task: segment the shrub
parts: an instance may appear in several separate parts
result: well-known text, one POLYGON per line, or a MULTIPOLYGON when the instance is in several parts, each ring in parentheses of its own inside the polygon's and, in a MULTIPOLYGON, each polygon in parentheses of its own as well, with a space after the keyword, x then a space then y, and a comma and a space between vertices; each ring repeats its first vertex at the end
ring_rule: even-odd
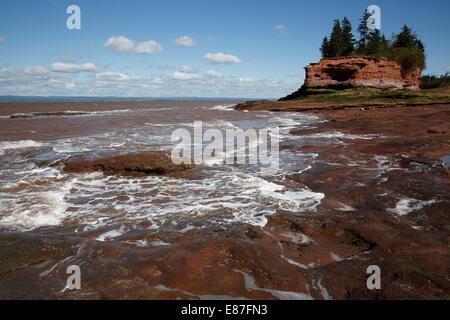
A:
POLYGON ((423 89, 427 89, 440 88, 450 86, 450 76, 448 72, 444 74, 439 76, 431 75, 426 75, 422 76, 420 88, 423 89))
POLYGON ((401 65, 403 75, 405 75, 409 72, 413 70, 414 68, 418 67, 422 70, 426 68, 425 59, 425 55, 421 50, 414 48, 397 47, 399 48, 392 48, 386 52, 386 56, 391 59, 395 61, 401 65))

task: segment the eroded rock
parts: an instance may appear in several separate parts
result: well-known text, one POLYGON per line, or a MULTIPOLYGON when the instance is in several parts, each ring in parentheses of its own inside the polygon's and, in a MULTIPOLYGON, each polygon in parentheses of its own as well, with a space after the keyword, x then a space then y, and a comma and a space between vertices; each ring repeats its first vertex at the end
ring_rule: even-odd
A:
POLYGON ((64 166, 64 171, 76 173, 97 172, 102 172, 106 174, 135 174, 158 175, 168 174, 190 169, 192 169, 194 166, 190 164, 174 164, 169 154, 164 152, 156 152, 152 153, 140 153, 114 156, 110 157, 92 160, 80 159, 70 159, 62 163, 64 166))
POLYGON ((305 87, 331 87, 333 86, 358 87, 393 88, 419 90, 421 73, 420 67, 410 71, 405 71, 397 62, 386 60, 378 60, 362 57, 348 57, 350 58, 332 59, 322 59, 320 62, 311 64, 305 67, 306 72, 305 87))

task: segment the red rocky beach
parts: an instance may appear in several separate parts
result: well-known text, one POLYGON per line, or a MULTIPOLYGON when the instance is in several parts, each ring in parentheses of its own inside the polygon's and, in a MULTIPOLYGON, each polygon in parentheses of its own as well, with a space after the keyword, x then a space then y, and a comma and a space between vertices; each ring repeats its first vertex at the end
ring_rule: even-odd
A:
MULTIPOLYGON (((127 123, 138 123, 137 129, 142 133, 144 120, 158 113, 159 123, 170 123, 178 102, 163 106, 158 103, 134 103, 97 108, 103 117, 95 115, 85 116, 82 126, 77 115, 64 117, 57 113, 52 118, 37 116, 25 119, 3 119, 10 127, 33 126, 33 121, 61 121, 61 131, 44 133, 42 140, 31 143, 25 135, 15 144, 28 142, 24 148, 3 145, 3 159, 20 159, 28 164, 25 170, 29 176, 2 185, 2 194, 28 194, 29 200, 15 200, 30 211, 41 201, 46 201, 48 207, 38 206, 39 212, 47 212, 47 224, 41 225, 33 212, 11 219, 15 209, 3 210, 0 238, 0 298, 5 299, 213 299, 229 298, 266 299, 446 299, 450 297, 449 278, 449 199, 450 105, 355 108, 303 112, 233 111, 234 104, 196 103, 198 111, 176 111, 186 121, 202 108, 205 121, 221 118, 225 127, 251 122, 276 120, 285 133, 280 143, 282 173, 275 177, 261 177, 244 169, 201 166, 174 167, 164 155, 163 147, 138 145, 135 133, 118 130, 122 139, 129 135, 136 140, 116 148, 115 133, 105 139, 113 145, 101 153, 95 143, 101 138, 89 139, 99 126, 113 124, 119 116, 127 123), (66 289, 67 267, 76 264, 82 271, 82 286, 80 290, 66 289), (382 290, 368 290, 366 269, 372 265, 380 266, 382 290), (73 138, 74 132, 66 132, 67 122, 80 122, 77 140, 73 138), (171 203, 169 211, 170 198, 183 204, 184 211, 171 203), (206 185, 222 181, 224 185, 206 189, 206 185), (65 192, 59 199, 50 192, 65 192), (95 149, 74 151, 75 146, 95 149), (202 205, 187 211, 187 205, 202 205), (130 143, 136 147, 136 152, 130 152, 130 143), (258 198, 261 207, 251 203, 258 198), (251 215, 256 207, 262 213, 251 215)), ((63 109, 91 110, 94 106, 80 103, 63 109)))

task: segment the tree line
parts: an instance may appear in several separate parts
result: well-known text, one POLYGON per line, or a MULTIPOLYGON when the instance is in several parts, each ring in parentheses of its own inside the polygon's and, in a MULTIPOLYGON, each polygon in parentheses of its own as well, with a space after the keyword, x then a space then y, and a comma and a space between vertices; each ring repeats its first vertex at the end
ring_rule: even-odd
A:
POLYGON ((356 40, 352 31, 352 25, 346 16, 342 21, 335 19, 332 31, 329 37, 325 36, 322 42, 320 50, 322 54, 322 58, 328 58, 354 56, 366 56, 379 58, 383 57, 397 61, 401 65, 404 72, 407 72, 415 67, 425 68, 425 48, 422 42, 414 31, 405 24, 398 34, 393 34, 392 39, 388 40, 378 29, 370 30, 367 24, 367 22, 370 17, 369 11, 365 10, 358 26, 359 39, 356 40))

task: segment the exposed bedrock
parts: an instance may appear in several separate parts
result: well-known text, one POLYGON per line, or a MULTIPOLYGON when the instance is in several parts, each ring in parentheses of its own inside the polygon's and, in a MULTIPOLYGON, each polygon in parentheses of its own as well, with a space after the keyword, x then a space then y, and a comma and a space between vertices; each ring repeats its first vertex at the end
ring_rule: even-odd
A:
POLYGON ((159 175, 173 173, 193 168, 193 165, 185 164, 174 164, 169 153, 161 152, 154 152, 150 153, 141 153, 121 155, 91 160, 80 158, 70 159, 61 163, 64 165, 64 171, 76 173, 97 172, 102 172, 106 174, 136 174, 159 175))
POLYGON ((420 68, 416 68, 410 71, 403 70, 401 66, 394 61, 384 60, 376 60, 372 58, 356 57, 338 59, 322 59, 317 63, 313 63, 305 67, 306 72, 305 87, 333 87, 337 86, 348 87, 363 87, 390 88, 419 90, 421 73, 420 68))

